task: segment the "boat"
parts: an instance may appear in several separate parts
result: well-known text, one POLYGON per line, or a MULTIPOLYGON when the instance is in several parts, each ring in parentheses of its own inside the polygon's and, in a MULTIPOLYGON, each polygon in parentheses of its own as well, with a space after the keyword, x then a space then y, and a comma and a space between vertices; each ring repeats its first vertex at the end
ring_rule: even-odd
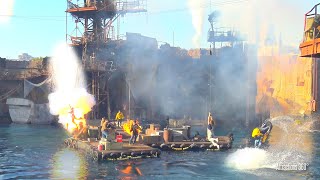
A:
POLYGON ((32 101, 24 98, 8 98, 6 102, 9 108, 9 113, 13 123, 28 124, 49 124, 53 123, 55 118, 51 115, 49 110, 49 106, 47 103, 43 104, 36 104, 32 101))

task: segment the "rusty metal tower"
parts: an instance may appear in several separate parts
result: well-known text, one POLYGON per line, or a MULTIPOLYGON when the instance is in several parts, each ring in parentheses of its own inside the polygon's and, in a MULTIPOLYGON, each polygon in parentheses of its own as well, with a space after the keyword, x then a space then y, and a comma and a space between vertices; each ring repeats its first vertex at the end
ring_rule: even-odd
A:
MULTIPOLYGON (((122 16, 128 13, 133 13, 146 12, 147 2, 146 0, 67 0, 67 8, 66 13, 71 15, 74 21, 71 25, 74 27, 72 32, 68 34, 68 16, 66 16, 67 26, 66 41, 76 50, 82 61, 83 66, 86 72, 90 74, 88 76, 91 81, 91 92, 95 97, 97 102, 97 106, 99 106, 100 102, 110 97, 108 90, 104 95, 100 86, 101 76, 105 76, 109 72, 115 70, 115 64, 104 50, 106 49, 110 42, 115 40, 115 32, 113 22, 120 16, 122 16)), ((99 118, 100 114, 99 107, 93 109, 91 116, 92 119, 99 118)), ((108 112, 108 118, 110 118, 110 112, 108 112)), ((120 37, 118 33, 116 37, 120 37)), ((118 27, 119 29, 119 22, 118 27)))
POLYGON ((312 96, 313 100, 311 102, 312 111, 319 111, 319 107, 318 105, 320 102, 320 98, 319 83, 320 73, 319 75, 320 64, 318 61, 320 57, 320 8, 320 3, 318 3, 309 11, 305 14, 303 43, 302 41, 299 47, 301 52, 301 57, 306 57, 311 58, 312 62, 312 96))

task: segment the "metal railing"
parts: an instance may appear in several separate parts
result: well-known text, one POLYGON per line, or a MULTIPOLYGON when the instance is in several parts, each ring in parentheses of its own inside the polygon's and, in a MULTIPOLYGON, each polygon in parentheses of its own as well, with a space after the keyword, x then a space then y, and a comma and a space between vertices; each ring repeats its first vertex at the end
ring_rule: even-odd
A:
POLYGON ((240 41, 239 34, 239 33, 229 28, 218 28, 216 29, 209 29, 207 37, 208 42, 214 41, 217 42, 227 42, 240 41))
POLYGON ((317 28, 320 26, 320 15, 317 13, 319 12, 318 8, 320 4, 320 3, 318 4, 317 4, 309 11, 305 14, 304 28, 303 41, 308 41, 320 36, 319 35, 320 29, 317 28), (316 24, 314 23, 318 23, 318 27, 315 27, 316 24))
POLYGON ((139 11, 139 12, 146 11, 147 5, 147 4, 146 0, 118 0, 116 3, 116 5, 117 11, 122 12, 139 11))
POLYGON ((77 0, 67 0, 68 8, 69 9, 74 9, 86 7, 96 7, 100 6, 104 9, 107 10, 108 8, 106 7, 113 7, 115 6, 118 11, 124 11, 141 10, 146 10, 147 4, 147 0, 99 0, 86 0, 86 2, 84 3, 79 3, 79 1, 77 0))
POLYGON ((87 61, 83 62, 83 64, 86 70, 101 71, 108 71, 112 72, 116 70, 116 66, 114 62, 112 61, 103 61, 90 59, 90 61, 87 61))

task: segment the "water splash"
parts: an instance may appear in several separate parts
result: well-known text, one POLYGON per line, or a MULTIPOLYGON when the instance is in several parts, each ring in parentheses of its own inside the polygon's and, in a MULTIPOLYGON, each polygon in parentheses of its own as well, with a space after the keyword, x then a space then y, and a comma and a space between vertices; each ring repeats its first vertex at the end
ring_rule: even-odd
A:
POLYGON ((226 160, 226 164, 230 167, 240 170, 253 170, 257 169, 266 168, 277 169, 280 165, 291 164, 299 164, 304 163, 308 164, 311 160, 312 156, 312 139, 308 131, 301 131, 306 128, 299 128, 300 126, 296 125, 294 119, 288 116, 283 116, 281 117, 277 117, 269 120, 273 123, 273 129, 269 141, 270 147, 266 150, 255 148, 248 148, 240 149, 233 153, 228 156, 226 160))
POLYGON ((80 62, 75 54, 72 49, 65 44, 60 44, 54 52, 54 56, 50 59, 51 67, 51 72, 54 84, 54 92, 49 95, 50 112, 54 115, 59 115, 59 122, 61 123, 71 132, 77 127, 77 123, 70 123, 74 120, 72 120, 71 108, 73 108, 75 118, 80 119, 84 118, 84 115, 91 111, 91 109, 95 104, 95 100, 93 96, 86 91, 85 87, 86 83, 85 78, 80 62))
POLYGON ((265 150, 256 148, 243 148, 245 149, 240 149, 230 155, 227 160, 227 164, 231 167, 235 168, 236 169, 257 169, 265 166, 265 162, 268 157, 267 153, 265 150))

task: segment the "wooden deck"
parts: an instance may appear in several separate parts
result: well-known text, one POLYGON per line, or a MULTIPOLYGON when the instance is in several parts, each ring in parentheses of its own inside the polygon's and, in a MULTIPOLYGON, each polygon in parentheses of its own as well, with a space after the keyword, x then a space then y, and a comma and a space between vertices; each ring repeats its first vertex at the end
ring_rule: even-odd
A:
POLYGON ((218 140, 217 144, 219 145, 219 148, 215 145, 208 141, 190 141, 192 140, 186 141, 181 141, 162 143, 160 143, 146 144, 151 147, 160 149, 162 151, 198 151, 215 150, 219 151, 223 150, 227 150, 232 148, 233 137, 227 136, 217 136, 218 140))
POLYGON ((150 147, 146 145, 140 144, 129 145, 128 140, 123 141, 123 147, 122 149, 106 150, 99 151, 98 148, 99 141, 92 142, 70 138, 69 138, 65 140, 65 145, 71 148, 73 148, 84 152, 92 156, 93 159, 98 161, 117 160, 123 160, 137 158, 148 158, 159 157, 161 153, 158 149, 150 147))

